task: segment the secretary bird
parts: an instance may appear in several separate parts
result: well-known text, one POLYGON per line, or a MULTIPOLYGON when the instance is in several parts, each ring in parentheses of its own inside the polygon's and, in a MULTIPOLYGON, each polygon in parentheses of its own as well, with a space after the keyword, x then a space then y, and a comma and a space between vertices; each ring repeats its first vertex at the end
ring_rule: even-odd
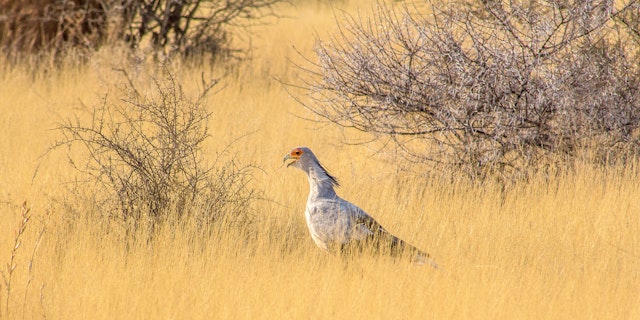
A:
POLYGON ((344 253, 354 249, 359 251, 370 250, 374 252, 387 253, 394 257, 401 256, 407 254, 414 263, 421 264, 428 263, 437 269, 437 266, 429 255, 388 232, 373 218, 357 206, 339 197, 333 188, 339 186, 338 180, 324 168, 311 150, 306 147, 298 147, 292 149, 284 158, 283 162, 291 160, 286 167, 292 166, 301 170, 307 174, 310 190, 305 210, 305 215, 308 228, 312 238, 317 246, 326 251, 334 253, 344 253))

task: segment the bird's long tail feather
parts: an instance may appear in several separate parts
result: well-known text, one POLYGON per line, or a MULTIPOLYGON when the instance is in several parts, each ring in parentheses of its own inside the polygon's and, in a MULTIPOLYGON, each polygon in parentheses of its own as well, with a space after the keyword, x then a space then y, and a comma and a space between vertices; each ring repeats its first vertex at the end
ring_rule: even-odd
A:
POLYGON ((439 268, 435 261, 431 257, 428 253, 424 252, 412 245, 394 236, 389 234, 391 237, 391 245, 390 243, 391 254, 394 256, 398 256, 408 254, 412 262, 418 265, 423 265, 428 264, 435 268, 439 268))

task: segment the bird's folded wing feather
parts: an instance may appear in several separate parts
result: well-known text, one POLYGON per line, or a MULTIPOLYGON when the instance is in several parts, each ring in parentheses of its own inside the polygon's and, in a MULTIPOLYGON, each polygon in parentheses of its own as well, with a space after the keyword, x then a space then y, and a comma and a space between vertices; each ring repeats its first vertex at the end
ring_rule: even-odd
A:
POLYGON ((372 217, 359 207, 343 199, 339 199, 341 211, 348 214, 353 226, 352 232, 352 239, 363 240, 367 238, 375 237, 381 233, 387 233, 387 231, 372 217))

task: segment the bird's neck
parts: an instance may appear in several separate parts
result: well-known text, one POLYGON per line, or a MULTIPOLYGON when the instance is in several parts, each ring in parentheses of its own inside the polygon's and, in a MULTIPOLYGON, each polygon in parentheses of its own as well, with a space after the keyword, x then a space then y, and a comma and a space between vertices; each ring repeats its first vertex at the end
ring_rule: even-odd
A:
POLYGON ((333 185, 331 181, 327 179, 319 179, 309 176, 310 191, 309 195, 309 199, 328 198, 332 199, 337 196, 333 185))

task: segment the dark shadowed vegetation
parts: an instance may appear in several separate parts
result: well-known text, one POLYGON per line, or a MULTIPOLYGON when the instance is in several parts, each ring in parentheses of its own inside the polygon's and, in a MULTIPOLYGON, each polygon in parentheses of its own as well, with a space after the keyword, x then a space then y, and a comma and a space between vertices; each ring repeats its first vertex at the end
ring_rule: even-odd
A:
POLYGON ((71 49, 78 51, 85 55, 105 44, 113 45, 124 44, 132 48, 149 48, 155 55, 168 56, 178 55, 187 56, 200 56, 204 54, 215 58, 240 53, 231 46, 233 32, 229 29, 234 28, 235 32, 256 24, 265 22, 265 18, 275 16, 274 6, 283 0, 241 0, 219 1, 197 0, 87 0, 70 1, 50 0, 30 0, 22 1, 0 0, 0 47, 5 55, 11 58, 16 58, 28 55, 51 55, 57 57, 71 49))

